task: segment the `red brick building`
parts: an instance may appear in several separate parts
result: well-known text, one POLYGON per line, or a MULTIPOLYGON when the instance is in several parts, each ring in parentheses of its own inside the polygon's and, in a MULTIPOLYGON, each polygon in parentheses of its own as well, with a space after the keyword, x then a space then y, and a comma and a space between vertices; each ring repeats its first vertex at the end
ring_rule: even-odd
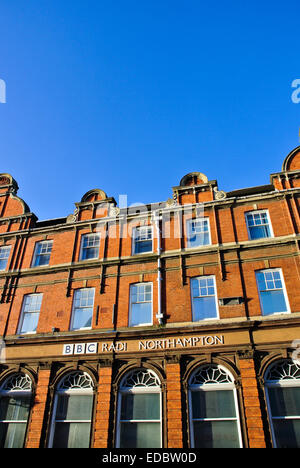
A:
POLYGON ((167 201, 153 205, 120 208, 114 199, 98 189, 88 191, 75 206, 74 213, 64 218, 40 221, 18 195, 18 185, 10 174, 0 174, 0 332, 2 347, 0 370, 0 447, 86 447, 105 448, 300 447, 300 365, 297 360, 300 335, 300 305, 299 250, 300 146, 285 158, 281 171, 271 175, 267 185, 226 192, 219 190, 217 182, 197 172, 184 176, 167 201))

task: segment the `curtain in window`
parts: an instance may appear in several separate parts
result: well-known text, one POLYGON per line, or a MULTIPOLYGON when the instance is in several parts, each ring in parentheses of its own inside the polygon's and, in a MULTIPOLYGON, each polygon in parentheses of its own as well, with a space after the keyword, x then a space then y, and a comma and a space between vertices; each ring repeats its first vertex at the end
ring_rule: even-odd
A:
POLYGON ((23 374, 15 374, 5 381, 0 390, 0 448, 22 448, 24 444, 30 408, 31 399, 32 383, 30 378, 23 374))
POLYGON ((94 399, 93 390, 93 382, 88 374, 80 372, 76 372, 67 376, 59 386, 56 393, 54 403, 54 410, 51 435, 50 440, 50 446, 54 448, 88 448, 90 444, 90 439, 93 404, 94 399))
POLYGON ((120 448, 160 448, 162 443, 161 440, 161 392, 160 383, 157 377, 152 371, 142 369, 131 372, 123 381, 120 387, 119 398, 118 421, 118 437, 117 446, 120 448))
POLYGON ((274 364, 267 372, 265 378, 265 383, 268 407, 270 418, 273 441, 275 448, 300 448, 300 366, 292 361, 287 360, 274 364))
POLYGON ((237 448, 241 447, 241 436, 236 393, 232 377, 229 373, 220 366, 214 365, 208 365, 198 369, 191 377, 189 383, 190 428, 191 438, 191 444, 193 448, 237 448))

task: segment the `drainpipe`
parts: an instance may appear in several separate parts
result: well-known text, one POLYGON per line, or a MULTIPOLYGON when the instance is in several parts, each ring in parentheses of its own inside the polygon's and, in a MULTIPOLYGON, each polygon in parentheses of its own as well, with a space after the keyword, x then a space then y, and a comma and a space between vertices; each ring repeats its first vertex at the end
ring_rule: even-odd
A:
POLYGON ((161 240, 160 221, 163 217, 159 216, 159 212, 154 212, 152 219, 154 223, 157 234, 157 251, 158 255, 157 264, 157 269, 158 273, 157 274, 158 296, 158 306, 156 318, 157 318, 160 325, 163 324, 163 320, 164 316, 162 312, 161 301, 162 278, 161 271, 161 257, 160 259, 161 251, 161 240))

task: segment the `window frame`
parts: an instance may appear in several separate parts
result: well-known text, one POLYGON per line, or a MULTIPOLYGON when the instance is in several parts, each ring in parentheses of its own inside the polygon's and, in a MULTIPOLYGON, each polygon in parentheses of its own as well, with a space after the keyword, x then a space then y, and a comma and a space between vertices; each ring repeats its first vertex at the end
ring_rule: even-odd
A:
POLYGON ((135 226, 132 230, 132 250, 131 255, 143 255, 150 254, 154 252, 154 232, 153 225, 143 225, 139 226, 135 226), (144 252, 136 252, 136 242, 147 242, 150 240, 143 240, 137 241, 136 238, 137 238, 136 234, 139 229, 147 229, 151 230, 151 250, 144 252))
POLYGON ((218 368, 222 369, 232 379, 232 383, 218 383, 200 384, 192 386, 190 383, 193 377, 201 368, 207 366, 200 365, 193 371, 188 380, 188 414, 189 420, 190 440, 190 444, 191 448, 195 449, 194 421, 236 421, 237 425, 240 448, 243 448, 243 442, 241 422, 241 417, 238 398, 237 389, 234 383, 234 379, 232 375, 224 366, 218 365, 218 368), (193 418, 192 396, 192 392, 204 392, 215 391, 218 390, 220 391, 225 390, 229 390, 233 392, 235 410, 236 418, 193 418))
POLYGON ((283 273, 281 268, 269 268, 265 269, 255 270, 255 276, 260 305, 261 315, 265 317, 283 314, 290 314, 291 312, 288 296, 284 279, 283 273), (261 296, 261 290, 259 289, 258 278, 258 274, 261 273, 269 272, 273 272, 275 271, 279 272, 280 276, 280 280, 282 285, 282 289, 268 289, 265 291, 275 291, 282 290, 285 301, 287 307, 287 311, 278 312, 274 312, 270 314, 264 314, 263 312, 263 308, 261 296))
POLYGON ((190 249, 196 249, 212 245, 211 236, 210 220, 209 216, 188 219, 186 222, 186 230, 187 248, 190 249), (209 240, 208 243, 202 245, 198 245, 196 246, 190 245, 190 241, 191 223, 194 222, 199 222, 197 221, 202 221, 207 222, 208 228, 208 236, 209 240))
POLYGON ((129 315, 128 326, 131 327, 152 326, 153 324, 153 283, 148 281, 149 282, 145 282, 133 283, 129 285, 129 315), (152 318, 151 322, 147 322, 134 325, 132 325, 132 304, 142 304, 144 303, 151 303, 151 318, 152 318), (151 301, 135 302, 132 301, 132 288, 136 286, 147 285, 150 284, 151 286, 151 301))
MULTIPOLYGON (((89 448, 91 444, 92 431, 94 419, 95 393, 95 388, 65 389, 60 388, 63 383, 72 373, 72 372, 64 376, 60 381, 55 391, 53 404, 49 434, 48 444, 48 448, 52 448, 54 440, 55 432, 55 427, 57 422, 62 422, 66 423, 71 422, 75 422, 90 423, 90 427, 89 448), (60 420, 56 419, 57 407, 60 395, 89 395, 93 397, 91 416, 90 420, 60 420)), ((81 372, 82 374, 86 374, 86 372, 81 372)))
POLYGON ((79 256, 79 261, 90 261, 99 259, 100 249, 101 238, 101 234, 97 232, 93 232, 95 233, 88 233, 82 234, 81 239, 80 249, 79 256), (84 247, 84 240, 90 237, 97 237, 99 241, 99 245, 93 246, 95 245, 91 246, 84 247), (98 250, 97 256, 90 258, 83 258, 83 255, 86 250, 87 249, 91 249, 93 248, 97 248, 98 250))
POLYGON ((270 388, 275 388, 279 389, 284 388, 291 388, 300 387, 300 379, 293 379, 291 378, 286 380, 280 379, 277 381, 267 381, 266 376, 271 368, 275 367, 279 364, 285 361, 280 361, 270 365, 267 369, 265 373, 264 381, 264 385, 266 400, 267 409, 270 428, 273 445, 274 448, 277 448, 278 443, 273 422, 273 420, 300 420, 300 416, 273 416, 272 414, 270 398, 269 391, 270 388))
MULTIPOLYGON (((0 388, 0 400, 3 396, 4 398, 8 397, 17 398, 21 396, 27 396, 29 400, 29 404, 27 420, 0 420, 0 424, 23 424, 25 425, 23 445, 23 449, 25 444, 27 431, 28 431, 28 426, 30 418, 30 414, 32 409, 31 401, 33 393, 33 387, 32 389, 33 384, 32 379, 26 374, 16 372, 11 375, 4 380, 0 388), (23 375, 29 378, 31 386, 31 389, 6 390, 4 389, 7 382, 13 378, 13 376, 23 375)), ((5 447, 0 447, 3 448, 5 447)))
MULTIPOLYGON (((263 239, 267 239, 274 238, 274 234, 270 216, 269 211, 268 209, 264 209, 262 210, 256 210, 248 211, 244 213, 248 236, 248 240, 253 241, 259 241, 263 239), (251 238, 251 233, 250 228, 248 224, 248 215, 261 214, 261 213, 265 213, 267 217, 268 221, 268 225, 270 233, 270 235, 265 237, 261 237, 256 239, 255 238, 251 238)), ((261 226, 263 225, 259 225, 257 226, 261 226)))
POLYGON ((95 299, 95 287, 87 287, 83 288, 79 288, 74 290, 73 297, 72 311, 71 315, 70 328, 69 326, 70 331, 83 330, 88 330, 92 329, 92 325, 94 313, 95 299), (83 290, 93 290, 93 302, 91 320, 91 326, 89 327, 74 328, 74 324, 75 312, 76 309, 78 310, 90 308, 91 307, 84 307, 76 308, 75 303, 76 299, 76 294, 81 291, 85 291, 83 290))
MULTIPOLYGON (((190 287, 192 316, 192 322, 194 323, 198 323, 203 321, 214 320, 220 320, 219 309, 216 280, 215 275, 201 275, 199 276, 191 277, 190 280, 190 287), (213 279, 214 287, 215 294, 214 295, 216 307, 216 316, 212 318, 210 317, 197 320, 194 319, 195 314, 194 309, 195 309, 194 302, 195 297, 193 295, 193 287, 192 285, 193 281, 197 280, 200 279, 213 279)), ((214 297, 211 295, 207 295, 205 296, 197 296, 196 299, 198 298, 205 297, 214 297)))
POLYGON ((0 255, 0 262, 6 260, 6 263, 4 268, 0 268, 0 273, 5 271, 7 270, 8 262, 8 261, 10 257, 11 251, 11 245, 4 245, 0 246, 0 253, 1 255, 1 250, 6 251, 8 251, 8 253, 7 257, 3 257, 2 259, 0 255))
POLYGON ((53 244, 53 240, 45 240, 41 241, 37 241, 35 244, 34 253, 32 258, 31 267, 32 268, 39 268, 49 266, 52 252, 53 244), (51 249, 50 253, 37 253, 38 247, 43 244, 51 244, 51 249), (35 264, 38 257, 44 256, 48 255, 49 255, 49 259, 47 264, 41 265, 37 265, 35 264))
POLYGON ((22 331, 25 315, 30 314, 37 314, 38 316, 37 325, 38 327, 39 318, 41 310, 43 298, 43 293, 28 293, 30 294, 25 294, 23 297, 22 307, 17 330, 17 334, 23 335, 32 334, 37 334, 36 330, 34 330, 23 332, 22 331), (34 297, 32 296, 41 296, 40 308, 38 311, 26 312, 24 311, 26 298, 30 297, 34 297))
MULTIPOLYGON (((127 372, 125 376, 122 380, 120 385, 118 389, 116 422, 117 420, 116 429, 116 448, 120 448, 121 430, 121 426, 122 422, 137 423, 147 422, 160 423, 160 447, 158 448, 163 448, 163 394, 161 384, 158 386, 123 388, 122 387, 122 382, 132 373, 139 369, 135 369, 135 370, 127 372), (122 400, 123 395, 134 394, 148 394, 150 393, 155 394, 159 394, 160 398, 159 399, 160 420, 121 420, 121 416, 122 400)), ((156 373, 147 369, 141 369, 142 370, 150 372, 155 375, 156 379, 161 380, 156 373)))

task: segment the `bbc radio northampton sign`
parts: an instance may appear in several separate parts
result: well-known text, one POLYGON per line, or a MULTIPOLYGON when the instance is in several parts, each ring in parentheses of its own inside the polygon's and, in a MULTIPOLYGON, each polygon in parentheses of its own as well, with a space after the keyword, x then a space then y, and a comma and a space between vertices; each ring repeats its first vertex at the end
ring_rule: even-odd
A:
POLYGON ((68 344, 63 344, 63 355, 99 354, 143 351, 165 350, 170 349, 191 348, 216 346, 224 344, 224 335, 208 335, 206 336, 198 336, 174 338, 158 339, 142 340, 130 342, 125 341, 111 342, 103 342, 99 343, 95 342, 68 344))

